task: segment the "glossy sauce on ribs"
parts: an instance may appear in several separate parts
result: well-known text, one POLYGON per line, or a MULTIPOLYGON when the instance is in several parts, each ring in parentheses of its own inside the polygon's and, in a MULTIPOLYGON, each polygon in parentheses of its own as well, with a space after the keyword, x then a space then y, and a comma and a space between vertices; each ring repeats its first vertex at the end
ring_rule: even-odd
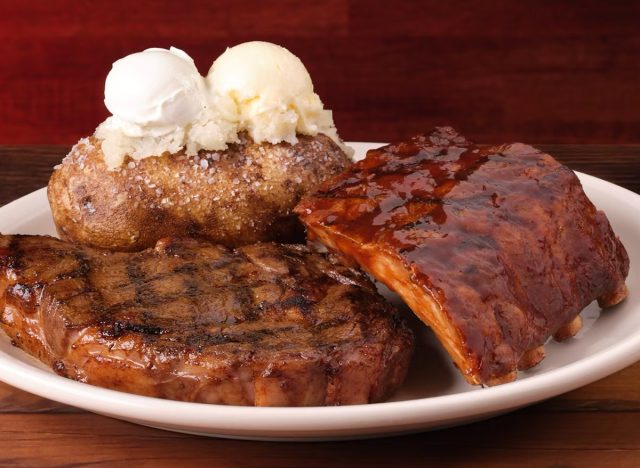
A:
POLYGON ((516 379, 516 370, 534 366, 544 355, 542 346, 550 335, 562 338, 577 332, 580 311, 595 299, 604 307, 619 303, 627 294, 624 281, 628 271, 628 258, 624 248, 613 232, 605 215, 591 204, 574 173, 551 157, 530 146, 518 143, 487 147, 475 146, 450 128, 437 128, 434 132, 367 152, 367 157, 341 175, 323 184, 314 195, 306 198, 295 208, 311 235, 347 259, 358 264, 397 293, 436 334, 468 381, 474 384, 494 384, 516 379))

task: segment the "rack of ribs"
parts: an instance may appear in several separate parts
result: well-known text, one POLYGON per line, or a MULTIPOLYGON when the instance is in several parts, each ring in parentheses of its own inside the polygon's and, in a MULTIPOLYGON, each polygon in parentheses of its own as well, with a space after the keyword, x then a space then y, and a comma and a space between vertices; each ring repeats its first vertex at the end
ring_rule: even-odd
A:
POLYGON ((363 273, 335 263, 330 256, 311 253, 302 245, 255 244, 234 250, 197 240, 160 240, 154 248, 135 253, 106 252, 42 236, 0 236, 0 324, 15 344, 49 365, 60 375, 91 384, 149 396, 196 402, 264 406, 301 406, 355 404, 384 400, 400 386, 407 371, 413 344, 412 335, 393 307, 387 303, 363 273))
POLYGON ((559 340, 573 336, 581 327, 580 311, 597 298, 601 308, 615 305, 627 295, 625 280, 630 265, 626 251, 614 233, 604 213, 596 209, 585 194, 576 175, 549 155, 522 143, 483 147, 475 145, 447 127, 373 150, 344 173, 324 183, 315 194, 304 199, 296 208, 312 239, 317 239, 349 262, 355 262, 402 297, 417 316, 431 327, 469 384, 493 385, 516 379, 517 371, 536 365, 544 356, 544 343, 551 336, 559 340))

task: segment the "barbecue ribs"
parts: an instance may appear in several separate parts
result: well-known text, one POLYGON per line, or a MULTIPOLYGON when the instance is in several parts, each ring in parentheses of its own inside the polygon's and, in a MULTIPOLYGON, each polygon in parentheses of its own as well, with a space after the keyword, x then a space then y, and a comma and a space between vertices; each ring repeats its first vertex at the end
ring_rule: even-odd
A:
POLYGON ((341 175, 324 183, 315 194, 306 198, 295 208, 310 234, 349 261, 354 261, 391 289, 396 291, 420 318, 431 327, 469 383, 491 385, 516 379, 516 370, 531 367, 544 357, 543 343, 553 334, 559 340, 574 334, 580 327, 579 312, 596 298, 602 307, 612 306, 626 297, 625 279, 629 266, 627 253, 612 230, 604 213, 596 210, 583 191, 576 174, 550 156, 528 145, 518 143, 478 148, 450 128, 437 128, 434 132, 367 152, 368 156, 341 175))

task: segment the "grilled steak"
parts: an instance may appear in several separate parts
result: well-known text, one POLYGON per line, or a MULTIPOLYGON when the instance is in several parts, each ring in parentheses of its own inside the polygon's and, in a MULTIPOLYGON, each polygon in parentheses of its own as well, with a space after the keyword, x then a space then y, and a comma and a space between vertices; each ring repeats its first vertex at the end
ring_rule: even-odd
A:
POLYGON ((144 395, 195 402, 271 406, 339 405, 380 401, 390 395, 404 380, 412 348, 412 334, 397 314, 362 273, 332 262, 330 256, 311 253, 299 245, 256 244, 235 250, 195 240, 160 240, 155 248, 136 253, 114 253, 73 245, 48 236, 0 236, 0 306, 2 326, 16 345, 48 364, 60 375, 91 384, 144 395))
POLYGON ((596 298, 602 307, 612 306, 626 297, 625 279, 629 266, 627 252, 614 234, 605 215, 591 204, 574 173, 550 156, 522 143, 477 148, 450 128, 439 128, 429 135, 422 135, 368 152, 368 156, 341 175, 323 184, 316 194, 303 200, 296 209, 311 234, 349 260, 354 261, 399 294, 421 319, 430 325, 470 384, 494 384, 516 379, 516 371, 536 364, 545 356, 542 346, 551 334, 560 340, 572 335, 581 327, 579 312, 596 298))

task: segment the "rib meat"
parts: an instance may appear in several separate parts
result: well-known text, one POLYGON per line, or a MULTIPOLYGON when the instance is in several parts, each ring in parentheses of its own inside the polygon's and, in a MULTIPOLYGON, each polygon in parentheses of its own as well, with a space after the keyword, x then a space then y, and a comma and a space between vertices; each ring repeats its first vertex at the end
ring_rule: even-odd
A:
POLYGON ((341 175, 323 184, 316 194, 303 200, 296 209, 310 234, 348 260, 354 261, 401 296, 412 309, 434 331, 470 384, 494 384, 516 379, 516 370, 530 367, 543 359, 545 342, 551 334, 560 339, 574 334, 580 327, 579 312, 596 298, 604 308, 619 302, 628 294, 624 282, 629 266, 627 253, 612 231, 606 216, 589 202, 575 174, 552 157, 522 143, 477 148, 450 128, 439 128, 430 134, 419 135, 406 141, 369 151, 367 157, 341 175))
POLYGON ((255 244, 234 250, 195 240, 160 240, 155 248, 136 253, 114 253, 77 246, 47 236, 0 236, 0 307, 2 327, 15 344, 48 364, 61 375, 87 383, 139 394, 187 401, 241 405, 292 406, 356 404, 379 401, 390 395, 403 382, 412 349, 412 335, 394 309, 379 295, 364 274, 333 262, 330 256, 311 253, 302 245, 255 244))

